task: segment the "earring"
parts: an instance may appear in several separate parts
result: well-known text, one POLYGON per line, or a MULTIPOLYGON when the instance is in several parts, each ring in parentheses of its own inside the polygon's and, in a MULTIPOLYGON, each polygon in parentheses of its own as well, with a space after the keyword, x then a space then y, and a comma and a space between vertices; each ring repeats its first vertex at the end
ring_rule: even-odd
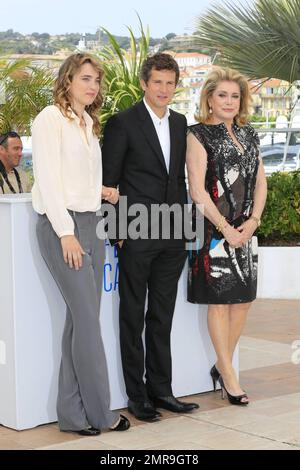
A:
POLYGON ((211 107, 209 107, 209 114, 212 114, 213 112, 211 107))

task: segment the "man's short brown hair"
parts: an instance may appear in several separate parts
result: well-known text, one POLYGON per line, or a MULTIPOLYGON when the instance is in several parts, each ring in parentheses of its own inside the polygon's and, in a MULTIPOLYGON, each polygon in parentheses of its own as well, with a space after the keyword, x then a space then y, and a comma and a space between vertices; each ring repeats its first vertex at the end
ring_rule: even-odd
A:
POLYGON ((152 69, 160 71, 161 70, 165 70, 174 71, 176 76, 176 86, 179 80, 179 68, 177 63, 174 59, 170 54, 162 53, 157 53, 153 55, 146 58, 143 63, 141 68, 140 77, 145 83, 148 83, 151 73, 152 69))

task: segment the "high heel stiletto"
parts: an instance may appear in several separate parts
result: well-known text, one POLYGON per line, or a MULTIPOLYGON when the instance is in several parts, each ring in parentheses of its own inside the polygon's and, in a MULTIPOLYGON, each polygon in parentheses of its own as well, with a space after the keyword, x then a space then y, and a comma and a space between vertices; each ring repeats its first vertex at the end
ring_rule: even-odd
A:
POLYGON ((211 377, 213 382, 214 392, 216 392, 216 387, 220 377, 220 374, 215 365, 211 368, 210 373, 211 377))
POLYGON ((221 386, 222 399, 224 400, 225 398, 225 392, 226 392, 228 400, 232 405, 247 406, 249 403, 249 401, 241 401, 245 398, 248 400, 248 397, 246 393, 237 396, 233 395, 230 394, 227 390, 224 383, 222 376, 220 374, 219 381, 219 382, 221 386))

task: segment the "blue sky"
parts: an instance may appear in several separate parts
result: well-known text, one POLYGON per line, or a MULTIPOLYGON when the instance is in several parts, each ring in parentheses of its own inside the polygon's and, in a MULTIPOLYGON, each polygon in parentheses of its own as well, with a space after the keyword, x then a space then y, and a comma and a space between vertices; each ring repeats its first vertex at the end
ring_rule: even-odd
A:
POLYGON ((144 25, 149 25, 151 37, 161 37, 171 32, 178 34, 188 33, 192 32, 195 17, 203 12, 214 3, 221 3, 221 0, 110 0, 2 0, 0 12, 0 31, 11 29, 22 33, 43 32, 54 34, 69 32, 94 33, 99 26, 103 26, 108 29, 114 34, 127 35, 125 25, 131 25, 136 33, 138 30, 138 23, 135 11, 139 13, 144 25))

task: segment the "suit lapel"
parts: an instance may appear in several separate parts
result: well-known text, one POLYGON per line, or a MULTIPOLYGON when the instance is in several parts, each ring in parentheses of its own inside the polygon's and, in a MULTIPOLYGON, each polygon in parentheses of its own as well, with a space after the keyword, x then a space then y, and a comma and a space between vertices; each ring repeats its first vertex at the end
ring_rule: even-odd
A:
POLYGON ((150 116, 143 102, 140 102, 137 106, 137 108, 141 122, 141 128, 149 144, 163 166, 166 172, 167 171, 164 156, 160 144, 154 125, 150 116))

